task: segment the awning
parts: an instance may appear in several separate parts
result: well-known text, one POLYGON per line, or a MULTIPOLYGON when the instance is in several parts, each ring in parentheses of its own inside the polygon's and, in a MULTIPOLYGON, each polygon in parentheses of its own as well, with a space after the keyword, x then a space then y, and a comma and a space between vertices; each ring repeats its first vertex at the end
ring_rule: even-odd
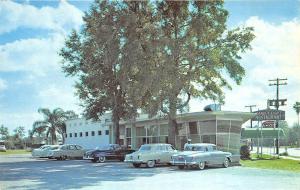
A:
POLYGON ((283 130, 279 128, 246 128, 242 128, 241 134, 241 138, 245 139, 250 138, 273 138, 284 137, 285 135, 283 130))

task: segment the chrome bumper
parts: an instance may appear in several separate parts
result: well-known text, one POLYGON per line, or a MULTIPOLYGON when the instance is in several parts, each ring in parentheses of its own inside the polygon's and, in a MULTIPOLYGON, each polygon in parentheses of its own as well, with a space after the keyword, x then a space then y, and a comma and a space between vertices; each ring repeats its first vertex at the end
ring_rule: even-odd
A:
POLYGON ((83 156, 83 160, 93 160, 94 158, 95 157, 87 156, 83 156))
POLYGON ((197 162, 194 161, 190 162, 185 161, 187 160, 181 161, 177 161, 173 160, 169 163, 176 166, 177 165, 182 165, 186 166, 197 165, 197 162))
POLYGON ((145 163, 141 160, 137 160, 125 159, 124 162, 131 163, 145 163))

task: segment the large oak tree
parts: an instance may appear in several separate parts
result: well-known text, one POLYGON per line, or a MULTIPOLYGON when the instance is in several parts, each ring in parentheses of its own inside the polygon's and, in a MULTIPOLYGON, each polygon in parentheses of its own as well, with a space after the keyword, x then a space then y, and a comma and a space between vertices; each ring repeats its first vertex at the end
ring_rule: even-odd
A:
POLYGON ((187 107, 191 97, 213 99, 222 102, 224 97, 223 88, 231 88, 227 78, 233 79, 239 85, 245 73, 244 69, 240 64, 241 54, 250 48, 250 43, 253 39, 252 28, 236 28, 228 30, 226 24, 228 16, 228 11, 224 9, 222 1, 168 1, 148 2, 96 1, 84 17, 84 24, 81 32, 73 31, 66 41, 65 46, 59 54, 64 58, 63 69, 66 74, 78 78, 76 89, 84 107, 86 117, 96 119, 107 111, 112 111, 116 142, 119 143, 119 122, 121 118, 136 116, 137 109, 144 109, 153 117, 159 112, 165 113, 169 120, 169 143, 174 144, 177 131, 176 112, 187 107))

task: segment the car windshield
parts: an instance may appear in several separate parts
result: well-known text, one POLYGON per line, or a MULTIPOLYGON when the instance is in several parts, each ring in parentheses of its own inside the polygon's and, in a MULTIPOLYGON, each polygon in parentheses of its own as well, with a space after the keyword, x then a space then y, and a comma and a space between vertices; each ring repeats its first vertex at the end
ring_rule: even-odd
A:
POLYGON ((154 148, 155 147, 153 147, 149 145, 142 145, 139 150, 140 151, 149 151, 154 148))
POLYGON ((106 145, 102 146, 96 147, 97 150, 112 150, 113 148, 113 147, 109 145, 106 145))
POLYGON ((50 150, 55 150, 59 148, 60 147, 56 146, 54 147, 50 147, 50 150))
POLYGON ((206 147, 202 146, 186 146, 184 150, 187 151, 205 151, 206 147))

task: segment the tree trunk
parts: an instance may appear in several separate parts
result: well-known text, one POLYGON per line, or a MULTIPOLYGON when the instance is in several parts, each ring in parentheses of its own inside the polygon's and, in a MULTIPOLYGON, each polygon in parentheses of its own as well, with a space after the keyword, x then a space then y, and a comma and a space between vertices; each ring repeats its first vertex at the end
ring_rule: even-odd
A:
POLYGON ((175 143, 177 133, 177 129, 176 112, 176 101, 170 99, 169 111, 168 118, 168 143, 173 145, 174 146, 176 145, 176 141, 175 143))
MULTIPOLYGON (((120 127, 119 123, 120 119, 117 114, 119 113, 114 113, 113 116, 113 127, 114 135, 113 133, 114 137, 114 143, 119 144, 120 144, 120 127)), ((115 112, 117 112, 116 110, 115 112)))

